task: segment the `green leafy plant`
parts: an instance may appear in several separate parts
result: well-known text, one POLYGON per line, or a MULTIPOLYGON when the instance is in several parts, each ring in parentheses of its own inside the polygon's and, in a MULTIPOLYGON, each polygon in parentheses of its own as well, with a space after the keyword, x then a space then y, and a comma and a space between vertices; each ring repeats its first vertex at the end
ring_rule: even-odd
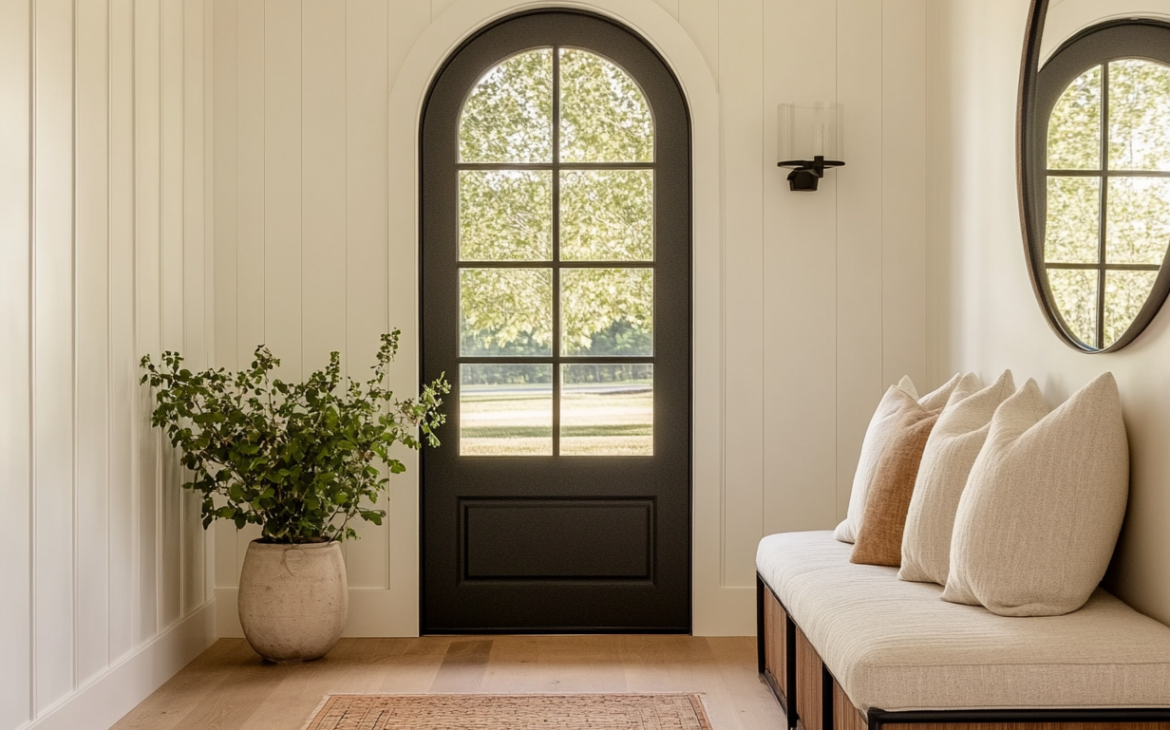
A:
POLYGON ((424 440, 433 447, 439 445, 434 430, 446 420, 439 408, 450 386, 442 377, 421 388, 418 397, 398 401, 386 386, 389 366, 397 352, 400 330, 382 336, 372 379, 363 383, 341 376, 338 352, 331 353, 328 365, 297 385, 272 377, 280 362, 261 344, 249 369, 233 372, 213 368, 196 373, 182 367, 183 359, 178 352, 164 352, 157 366, 148 355, 141 359, 142 381, 156 389, 157 406, 152 415, 152 425, 164 428, 172 445, 181 451, 181 462, 194 476, 182 486, 202 493, 202 522, 205 529, 217 518, 232 520, 239 529, 249 523, 261 525, 263 541, 277 543, 324 542, 358 537, 350 522, 355 516, 380 525, 386 512, 374 507, 391 474, 403 473, 405 465, 390 453, 396 443, 418 450, 424 440))

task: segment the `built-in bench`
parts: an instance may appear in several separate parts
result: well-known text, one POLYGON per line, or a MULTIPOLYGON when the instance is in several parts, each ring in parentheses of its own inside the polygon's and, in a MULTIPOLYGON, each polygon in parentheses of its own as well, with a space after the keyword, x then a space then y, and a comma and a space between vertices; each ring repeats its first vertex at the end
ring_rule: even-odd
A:
POLYGON ((813 730, 907 730, 974 730, 964 726, 980 724, 991 730, 1170 730, 1170 629, 1136 611, 1100 588, 1080 610, 1061 616, 1019 618, 998 616, 981 607, 942 602, 940 585, 899 581, 895 568, 850 563, 851 546, 834 540, 830 531, 773 534, 760 542, 757 558, 757 628, 760 671, 784 708, 791 728, 813 730))

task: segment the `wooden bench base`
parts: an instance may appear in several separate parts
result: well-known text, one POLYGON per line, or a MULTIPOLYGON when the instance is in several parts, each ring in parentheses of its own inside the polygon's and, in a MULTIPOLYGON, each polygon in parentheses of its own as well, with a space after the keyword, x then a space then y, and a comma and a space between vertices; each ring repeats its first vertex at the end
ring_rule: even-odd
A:
POLYGON ((785 710, 789 728, 804 730, 1170 730, 1170 709, 1155 708, 1149 709, 959 710, 889 712, 875 708, 864 714, 857 709, 828 670, 812 645, 768 586, 757 575, 757 635, 759 671, 785 710))

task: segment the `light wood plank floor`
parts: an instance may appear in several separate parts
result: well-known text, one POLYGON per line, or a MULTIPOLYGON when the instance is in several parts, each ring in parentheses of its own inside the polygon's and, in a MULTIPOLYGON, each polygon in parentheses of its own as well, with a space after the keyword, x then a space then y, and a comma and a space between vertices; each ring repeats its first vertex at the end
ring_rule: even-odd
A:
POLYGON ((470 692, 474 693, 675 691, 700 692, 715 730, 779 730, 785 723, 778 704, 756 673, 755 638, 717 638, 627 635, 621 636, 552 636, 428 637, 413 639, 345 639, 324 659, 301 665, 265 665, 242 639, 221 639, 118 722, 112 730, 299 730, 326 693, 399 693, 470 692))

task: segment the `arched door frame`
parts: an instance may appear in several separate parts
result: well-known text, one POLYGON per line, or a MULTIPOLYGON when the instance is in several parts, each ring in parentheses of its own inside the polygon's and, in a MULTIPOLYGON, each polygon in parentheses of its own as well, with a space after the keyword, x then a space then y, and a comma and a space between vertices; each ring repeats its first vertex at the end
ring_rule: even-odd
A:
MULTIPOLYGON (((430 24, 409 51, 388 97, 389 158, 388 243, 391 261, 416 261, 411 271, 387 271, 391 282, 390 321, 401 323, 403 331, 398 387, 407 392, 417 381, 417 362, 419 334, 417 327, 418 278, 419 172, 418 132, 423 106, 431 83, 450 54, 479 29, 509 14, 536 8, 577 8, 609 17, 639 34, 660 54, 680 81, 692 117, 693 327, 693 531, 692 580, 693 632, 697 635, 740 633, 754 606, 754 586, 722 586, 723 413, 725 385, 723 371, 723 246, 720 221, 718 96, 713 76, 698 48, 676 20, 652 0, 592 0, 588 2, 518 2, 514 0, 458 0, 430 24)), ((390 496, 390 589, 377 604, 384 617, 375 631, 382 635, 416 636, 418 628, 419 515, 417 459, 412 459, 409 478, 392 479, 390 496)))

